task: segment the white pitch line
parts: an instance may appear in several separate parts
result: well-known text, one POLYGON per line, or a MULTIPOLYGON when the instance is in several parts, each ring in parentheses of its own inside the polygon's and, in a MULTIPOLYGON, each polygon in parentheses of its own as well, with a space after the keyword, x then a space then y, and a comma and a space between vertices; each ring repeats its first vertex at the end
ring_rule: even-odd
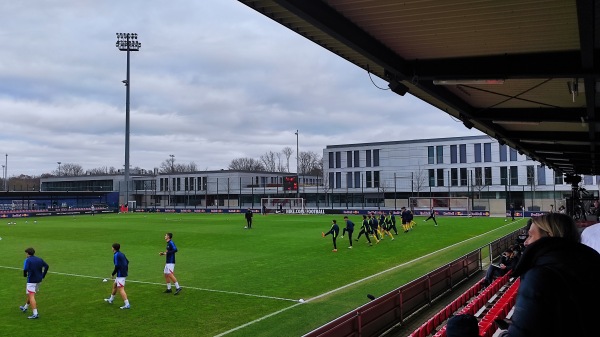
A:
MULTIPOLYGON (((413 263, 430 256, 436 254, 453 247, 494 232, 502 228, 510 225, 520 220, 515 221, 474 237, 462 241, 433 252, 412 260, 390 268, 380 272, 350 283, 341 287, 332 290, 327 292, 305 300, 305 303, 322 298, 362 282, 381 275, 387 273, 396 269, 413 263)), ((272 313, 249 322, 215 336, 216 337, 221 337, 253 324, 291 309, 304 303, 299 303, 272 313)))
MULTIPOLYGON (((298 300, 278 297, 263 295, 253 294, 238 292, 221 290, 204 288, 188 286, 182 286, 182 288, 210 292, 229 294, 236 295, 269 299, 277 300, 294 302, 298 302, 298 300)), ((105 279, 102 277, 92 276, 77 274, 57 272, 53 271, 49 271, 48 273, 52 274, 84 278, 101 279, 105 279)), ((165 286, 164 283, 141 281, 127 279, 127 283, 134 283, 165 286)), ((18 270, 23 270, 20 268, 6 266, 0 266, 0 268, 18 270)))

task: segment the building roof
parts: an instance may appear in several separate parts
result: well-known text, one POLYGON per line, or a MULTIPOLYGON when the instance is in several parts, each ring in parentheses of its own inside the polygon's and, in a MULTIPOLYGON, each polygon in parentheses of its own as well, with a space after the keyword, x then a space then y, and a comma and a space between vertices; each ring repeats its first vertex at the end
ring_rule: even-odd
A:
POLYGON ((436 138, 424 139, 391 141, 377 142, 365 143, 343 144, 327 145, 325 149, 330 149, 352 147, 375 147, 379 146, 400 145, 423 144, 423 143, 431 145, 434 143, 447 142, 471 142, 476 141, 491 142, 492 140, 486 135, 480 135, 476 136, 468 136, 454 137, 436 138))
POLYGON ((596 68, 596 51, 600 44, 600 8, 595 1, 540 0, 474 1, 455 0, 433 1, 344 0, 238 0, 250 7, 319 45, 379 77, 388 81, 392 90, 401 95, 408 93, 463 121, 466 127, 475 128, 560 172, 571 174, 600 174, 599 127, 596 113, 598 102, 597 83, 600 73, 596 68))

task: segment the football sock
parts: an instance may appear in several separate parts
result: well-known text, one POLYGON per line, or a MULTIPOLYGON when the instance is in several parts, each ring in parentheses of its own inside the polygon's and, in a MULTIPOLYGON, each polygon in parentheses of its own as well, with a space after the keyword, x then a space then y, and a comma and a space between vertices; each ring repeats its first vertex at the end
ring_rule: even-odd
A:
POLYGON ((114 300, 114 295, 111 295, 109 299, 110 301, 114 300))
POLYGON ((30 306, 29 305, 27 302, 23 307, 26 309, 30 306))
POLYGON ((38 310, 37 309, 33 309, 33 315, 37 315, 38 314, 38 310))
POLYGON ((174 284, 176 288, 177 289, 181 288, 180 287, 178 282, 175 282, 174 284))
POLYGON ((171 282, 167 283, 167 289, 170 290, 171 290, 171 283, 169 283, 171 282))
POLYGON ((129 306, 129 301, 127 300, 125 300, 124 303, 125 306, 129 306))

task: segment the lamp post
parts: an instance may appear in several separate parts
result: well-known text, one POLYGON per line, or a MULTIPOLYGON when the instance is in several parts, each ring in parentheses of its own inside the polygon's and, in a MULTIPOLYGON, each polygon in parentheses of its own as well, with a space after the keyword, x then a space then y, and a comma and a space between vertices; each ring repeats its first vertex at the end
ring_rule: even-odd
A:
POLYGON ((129 109, 130 101, 130 51, 138 51, 142 44, 137 39, 137 33, 116 33, 117 37, 116 47, 121 51, 126 51, 127 59, 126 78, 123 82, 126 88, 126 120, 125 143, 125 177, 124 177, 126 188, 125 205, 128 205, 129 191, 129 147, 130 125, 130 107, 129 109))
MULTIPOLYGON (((299 174, 299 153, 299 133, 298 129, 295 133, 297 142, 296 141, 297 148, 297 152, 296 150, 297 156, 297 173, 299 177, 299 174)), ((299 198, 299 185, 298 185, 297 192, 297 198, 299 198)), ((298 184, 299 184, 300 183, 300 179, 298 176, 298 184)))
POLYGON ((58 166, 58 176, 62 175, 61 174, 61 162, 59 162, 61 161, 57 162, 58 166))
POLYGON ((5 158, 4 173, 4 185, 5 183, 4 190, 7 191, 8 191, 8 169, 7 160, 8 154, 5 154, 5 158))
POLYGON ((6 184, 5 169, 5 165, 2 165, 2 169, 3 185, 3 190, 6 190, 6 184))
POLYGON ((171 154, 169 155, 171 159, 170 162, 171 160, 171 173, 174 173, 174 159, 175 155, 171 154))

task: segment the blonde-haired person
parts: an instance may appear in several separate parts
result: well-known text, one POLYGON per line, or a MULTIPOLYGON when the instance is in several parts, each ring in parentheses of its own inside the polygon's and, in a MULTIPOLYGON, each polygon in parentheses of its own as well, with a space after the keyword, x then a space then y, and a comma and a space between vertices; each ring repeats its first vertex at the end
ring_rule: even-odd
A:
POLYGON ((580 243, 580 236, 573 219, 562 213, 549 213, 532 219, 529 235, 525 243, 525 251, 514 271, 513 275, 521 277, 512 323, 500 336, 521 337, 525 336, 530 337, 576 336, 581 337, 598 336, 597 318, 600 314, 600 286, 600 253, 580 243))

